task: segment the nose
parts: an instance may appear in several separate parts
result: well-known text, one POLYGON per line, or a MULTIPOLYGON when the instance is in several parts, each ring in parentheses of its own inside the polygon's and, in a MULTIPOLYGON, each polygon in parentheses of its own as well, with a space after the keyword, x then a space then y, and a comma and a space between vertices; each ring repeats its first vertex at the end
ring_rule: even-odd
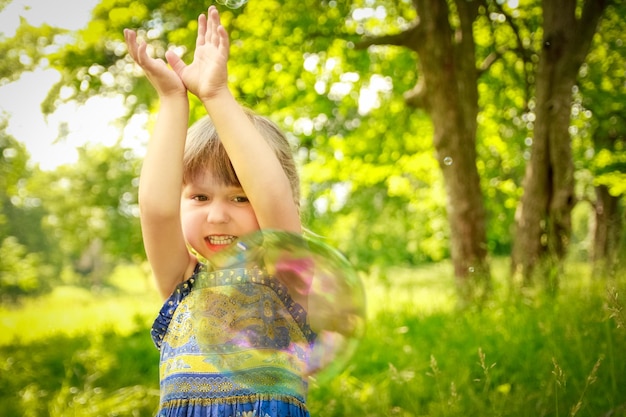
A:
POLYGON ((216 200, 210 204, 208 208, 207 217, 207 222, 215 224, 223 224, 229 222, 230 218, 228 211, 227 203, 216 200))

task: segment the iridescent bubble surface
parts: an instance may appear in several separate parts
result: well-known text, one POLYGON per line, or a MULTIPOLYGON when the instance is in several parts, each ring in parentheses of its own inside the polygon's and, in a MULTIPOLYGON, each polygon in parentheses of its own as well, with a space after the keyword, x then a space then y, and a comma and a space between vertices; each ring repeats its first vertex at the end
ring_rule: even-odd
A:
POLYGON ((217 3, 223 5, 232 9, 236 9, 241 7, 246 4, 248 0, 216 0, 217 3))
MULTIPOLYGON (((280 231, 260 231, 240 239, 235 244, 206 260, 205 272, 198 278, 190 295, 199 332, 196 336, 199 347, 207 353, 204 362, 211 362, 217 370, 229 375, 241 375, 241 379, 245 378, 247 367, 284 367, 287 373, 324 382, 341 372, 350 360, 365 332, 365 291, 359 276, 347 259, 335 249, 316 238, 280 231)), ((280 385, 280 372, 266 375, 280 385)), ((248 385, 264 382, 245 380, 248 385)))

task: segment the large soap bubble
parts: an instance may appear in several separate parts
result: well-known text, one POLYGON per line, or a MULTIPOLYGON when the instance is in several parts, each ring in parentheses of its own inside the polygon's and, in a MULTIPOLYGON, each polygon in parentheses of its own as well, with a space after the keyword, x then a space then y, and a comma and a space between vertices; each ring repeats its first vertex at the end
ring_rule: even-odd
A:
POLYGON ((260 231, 239 239, 236 243, 203 262, 203 272, 198 274, 190 295, 197 344, 205 356, 204 363, 211 363, 215 370, 228 375, 238 383, 254 389, 254 384, 271 379, 273 384, 289 383, 289 378, 283 378, 284 373, 323 382, 341 372, 348 363, 365 331, 365 292, 359 276, 343 255, 317 238, 279 231, 260 231), (250 369, 268 368, 268 373, 261 381, 248 379, 250 369), (284 368, 273 373, 272 367, 284 368))

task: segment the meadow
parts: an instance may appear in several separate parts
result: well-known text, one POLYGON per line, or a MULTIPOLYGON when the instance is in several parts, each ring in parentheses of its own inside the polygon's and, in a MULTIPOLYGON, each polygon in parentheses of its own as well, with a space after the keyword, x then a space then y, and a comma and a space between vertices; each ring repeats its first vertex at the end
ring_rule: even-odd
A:
MULTIPOLYGON (((446 263, 411 269, 386 269, 363 277, 368 295, 368 329, 347 369, 327 381, 311 381, 309 404, 312 416, 595 416, 626 416, 626 330, 622 294, 626 281, 591 279, 586 264, 568 264, 558 294, 548 295, 540 289, 513 291, 506 279, 507 260, 494 260, 494 291, 490 300, 481 306, 458 309, 450 265, 446 263)), ((153 416, 158 403, 158 354, 149 337, 149 326, 160 305, 159 297, 143 277, 131 282, 132 268, 128 268, 112 281, 114 285, 96 292, 74 287, 58 287, 49 295, 0 308, 0 408, 2 416, 77 416, 153 416)))

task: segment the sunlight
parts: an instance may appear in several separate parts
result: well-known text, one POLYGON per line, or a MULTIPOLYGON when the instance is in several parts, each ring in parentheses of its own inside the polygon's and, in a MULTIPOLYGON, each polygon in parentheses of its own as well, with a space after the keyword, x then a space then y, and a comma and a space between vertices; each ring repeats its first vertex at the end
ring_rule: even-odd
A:
POLYGON ((53 335, 73 336, 86 333, 98 334, 110 329, 119 334, 127 334, 135 330, 139 319, 146 324, 150 323, 159 305, 159 299, 153 291, 147 291, 147 296, 141 298, 139 303, 136 294, 98 294, 83 288, 66 286, 58 286, 51 294, 25 301, 19 309, 0 307, 0 347, 18 341, 25 343, 43 340, 53 335))
MULTIPOLYGON (((83 106, 74 102, 62 103, 53 114, 46 116, 41 113, 41 106, 52 86, 60 80, 60 75, 56 70, 39 68, 32 72, 26 72, 16 81, 0 87, 0 116, 8 119, 7 133, 25 145, 30 155, 30 160, 44 170, 52 170, 61 165, 76 162, 78 158, 77 148, 82 147, 89 143, 100 143, 108 146, 116 144, 123 133, 125 140, 122 144, 135 149, 144 145, 148 138, 144 127, 148 117, 133 117, 129 126, 124 127, 114 122, 126 113, 122 97, 92 97, 83 106)), ((22 17, 32 25, 37 26, 47 24, 75 31, 85 26, 89 19, 93 8, 99 2, 95 0, 62 0, 44 3, 33 0, 14 0, 0 14, 0 36, 10 37, 14 35, 22 17), (72 9, 71 15, 65 12, 72 9)))
POLYGON ((91 16, 91 11, 98 2, 98 0, 58 0, 47 2, 42 2, 38 0, 12 0, 0 13, 0 32, 7 37, 12 37, 20 23, 20 17, 24 17, 32 26, 39 26, 45 23, 54 26, 74 30, 79 29, 84 26, 91 16), (71 13, 67 12, 71 9, 71 13))

